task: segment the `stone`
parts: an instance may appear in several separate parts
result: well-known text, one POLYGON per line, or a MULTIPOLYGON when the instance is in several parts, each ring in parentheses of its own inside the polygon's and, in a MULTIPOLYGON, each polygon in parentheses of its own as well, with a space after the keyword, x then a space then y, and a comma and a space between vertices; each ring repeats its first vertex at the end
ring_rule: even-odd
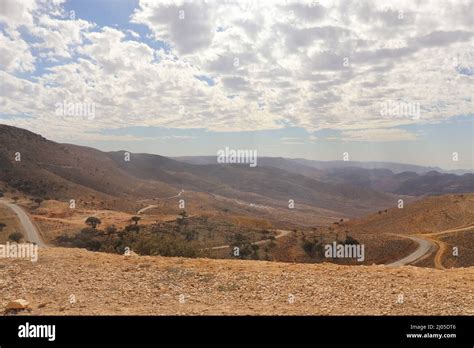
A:
POLYGON ((11 301, 7 304, 6 309, 7 311, 16 310, 31 310, 29 302, 23 299, 16 299, 18 300, 11 301))

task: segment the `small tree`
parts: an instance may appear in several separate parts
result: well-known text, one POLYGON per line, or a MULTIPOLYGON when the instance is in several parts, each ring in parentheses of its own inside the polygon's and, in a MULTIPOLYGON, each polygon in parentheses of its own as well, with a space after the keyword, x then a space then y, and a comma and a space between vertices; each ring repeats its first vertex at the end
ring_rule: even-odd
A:
POLYGON ((187 217, 187 214, 185 210, 183 210, 177 215, 179 215, 177 219, 176 218, 176 222, 179 226, 183 225, 186 225, 187 222, 185 218, 187 217))
POLYGON ((88 226, 90 226, 95 229, 97 226, 101 224, 101 220, 99 218, 91 216, 92 217, 88 217, 85 222, 88 226))
POLYGON ((139 224, 138 223, 139 220, 140 222, 141 217, 137 216, 133 216, 131 219, 131 221, 135 222, 135 225, 139 224))
POLYGON ((9 235, 9 239, 16 243, 19 243, 20 241, 23 237, 22 233, 18 232, 14 232, 9 235))
POLYGON ((38 208, 40 205, 43 201, 43 199, 41 198, 36 198, 35 197, 34 202, 38 204, 38 208))

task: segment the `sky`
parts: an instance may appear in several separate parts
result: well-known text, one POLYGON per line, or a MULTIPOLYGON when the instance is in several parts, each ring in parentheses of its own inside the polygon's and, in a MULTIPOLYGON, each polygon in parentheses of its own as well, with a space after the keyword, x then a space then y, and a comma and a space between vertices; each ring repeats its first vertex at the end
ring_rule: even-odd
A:
POLYGON ((399 162, 441 167, 445 169, 474 169, 474 162, 474 2, 469 0, 443 1, 213 1, 83 0, 66 1, 0 0, 0 123, 28 129, 52 140, 90 146, 105 150, 125 150, 173 156, 214 155, 222 148, 256 149, 259 155, 326 160, 341 160, 347 151, 350 160, 399 162))

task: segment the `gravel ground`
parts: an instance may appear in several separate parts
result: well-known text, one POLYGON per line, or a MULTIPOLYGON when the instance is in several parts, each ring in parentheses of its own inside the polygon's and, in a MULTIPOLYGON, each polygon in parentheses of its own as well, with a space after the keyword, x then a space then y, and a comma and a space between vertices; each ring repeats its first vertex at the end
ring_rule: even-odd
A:
POLYGON ((398 268, 391 268, 384 266, 342 266, 331 264, 306 264, 251 261, 128 256, 89 252, 81 249, 47 248, 40 250, 38 263, 22 260, 0 259, 0 311, 3 312, 10 301, 23 298, 29 302, 31 310, 20 314, 45 315, 474 315, 474 267, 443 270, 406 266, 398 268))

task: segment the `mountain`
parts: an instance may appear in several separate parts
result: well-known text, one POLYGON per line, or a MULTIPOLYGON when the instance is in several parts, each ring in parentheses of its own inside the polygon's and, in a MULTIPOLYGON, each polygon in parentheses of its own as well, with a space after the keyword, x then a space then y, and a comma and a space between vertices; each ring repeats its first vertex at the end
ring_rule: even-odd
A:
POLYGON ((447 174, 439 173, 434 170, 423 175, 413 176, 405 180, 403 180, 394 192, 402 194, 408 194, 409 191, 411 195, 436 195, 452 193, 465 193, 474 192, 474 174, 470 173, 467 173, 463 175, 447 174))
POLYGON ((46 198, 104 201, 116 200, 117 204, 121 204, 119 198, 133 195, 142 196, 146 195, 151 191, 163 192, 163 194, 175 194, 176 189, 160 182, 151 182, 139 180, 117 167, 116 162, 107 154, 98 150, 86 147, 67 144, 58 144, 26 130, 8 126, 0 125, 0 165, 2 169, 0 173, 0 180, 6 183, 12 188, 31 196, 40 196, 46 198))
POLYGON ((315 168, 321 170, 326 170, 340 168, 354 167, 366 169, 387 169, 396 174, 404 172, 414 172, 418 174, 423 174, 431 171, 435 171, 445 173, 459 174, 460 175, 467 173, 472 173, 472 170, 466 170, 462 169, 454 170, 444 170, 438 167, 429 167, 417 165, 391 162, 378 162, 370 161, 366 162, 352 161, 319 161, 303 159, 291 159, 291 161, 315 168))
MULTIPOLYGON (((470 173, 459 175, 447 173, 438 167, 436 172, 433 168, 406 164, 383 162, 323 161, 315 161, 300 159, 289 159, 278 157, 264 157, 258 159, 258 166, 277 168, 314 179, 326 183, 356 186, 389 193, 417 196, 428 195, 437 195, 453 193, 463 193, 474 192, 474 174, 470 173)), ((216 162, 215 156, 196 156, 194 157, 178 157, 177 160, 198 165, 208 165, 216 162)))
POLYGON ((59 199, 78 199, 100 201, 122 207, 141 198, 167 197, 175 195, 182 189, 208 194, 213 200, 220 196, 250 202, 254 204, 271 205, 287 209, 289 200, 293 200, 297 207, 307 207, 328 210, 333 217, 341 215, 351 217, 395 205, 397 197, 371 189, 344 184, 325 183, 301 174, 270 166, 259 166, 252 168, 247 165, 222 165, 218 164, 196 165, 157 155, 132 153, 128 162, 125 151, 105 152, 82 146, 55 143, 29 131, 0 124, 0 163, 3 169, 0 174, 0 180, 10 187, 31 196, 49 197, 59 199), (15 153, 21 154, 21 161, 15 161, 15 153))
POLYGON ((374 189, 380 191, 413 196, 436 195, 440 195, 454 193, 465 193, 474 192, 474 174, 468 173, 461 175, 441 173, 435 171, 419 174, 409 171, 396 174, 387 169, 367 169, 356 167, 347 167, 343 168, 335 168, 327 170, 325 175, 319 175, 319 179, 325 182, 347 184, 355 185, 374 189))

